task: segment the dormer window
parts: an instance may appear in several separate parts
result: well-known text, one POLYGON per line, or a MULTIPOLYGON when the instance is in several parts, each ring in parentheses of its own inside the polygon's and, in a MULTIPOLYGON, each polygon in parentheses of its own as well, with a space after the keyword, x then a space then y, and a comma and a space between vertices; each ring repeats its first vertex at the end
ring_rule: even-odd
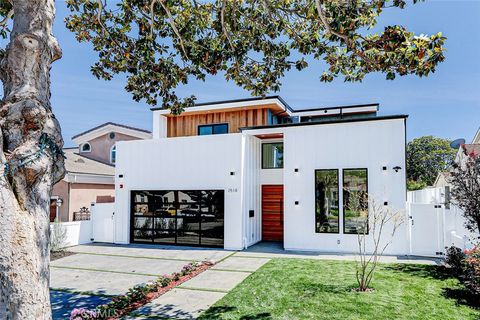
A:
POLYGON ((116 160, 116 147, 115 145, 113 146, 112 147, 110 151, 110 162, 111 164, 115 164, 116 160))
POLYGON ((91 152, 91 146, 88 142, 83 144, 81 146, 81 152, 91 152))

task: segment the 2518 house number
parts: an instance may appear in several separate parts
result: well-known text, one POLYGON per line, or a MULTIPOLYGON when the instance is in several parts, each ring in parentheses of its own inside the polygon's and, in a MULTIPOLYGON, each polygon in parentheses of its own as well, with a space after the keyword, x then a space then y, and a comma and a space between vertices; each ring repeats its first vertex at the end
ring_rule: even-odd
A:
POLYGON ((228 187, 227 192, 231 193, 235 193, 239 191, 238 190, 237 188, 229 188, 228 187))

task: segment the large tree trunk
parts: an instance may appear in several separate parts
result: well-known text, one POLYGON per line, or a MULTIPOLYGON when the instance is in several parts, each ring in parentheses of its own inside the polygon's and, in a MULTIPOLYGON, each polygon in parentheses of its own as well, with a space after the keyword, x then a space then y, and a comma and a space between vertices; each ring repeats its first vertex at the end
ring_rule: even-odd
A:
POLYGON ((50 67, 53 61, 60 58, 61 51, 51 31, 55 13, 54 0, 13 0, 14 18, 10 41, 0 65, 0 74, 4 89, 4 96, 0 106, 0 273, 0 314, 4 311, 6 319, 51 319, 49 289, 49 214, 50 195, 53 184, 64 176, 63 157, 56 151, 63 146, 59 124, 52 113, 50 102, 50 67))

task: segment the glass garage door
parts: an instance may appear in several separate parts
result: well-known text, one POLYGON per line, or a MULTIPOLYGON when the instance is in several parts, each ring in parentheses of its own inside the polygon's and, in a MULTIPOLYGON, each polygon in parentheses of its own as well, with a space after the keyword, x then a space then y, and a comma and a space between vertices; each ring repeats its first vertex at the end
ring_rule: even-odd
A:
POLYGON ((187 191, 172 190, 168 191, 131 191, 131 242, 138 243, 149 243, 206 246, 214 246, 223 247, 224 239, 224 190, 199 190, 187 191))

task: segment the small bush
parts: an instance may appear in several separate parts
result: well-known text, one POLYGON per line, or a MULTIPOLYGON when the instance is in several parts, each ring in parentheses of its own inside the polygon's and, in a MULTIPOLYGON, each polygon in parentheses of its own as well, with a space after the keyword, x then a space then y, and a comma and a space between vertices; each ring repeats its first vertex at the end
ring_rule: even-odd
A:
POLYGON ((480 295, 480 249, 478 246, 473 249, 466 252, 466 259, 465 257, 463 280, 465 287, 471 292, 475 294, 480 295))
POLYGON ((451 269, 453 275, 459 279, 468 291, 474 295, 480 295, 480 249, 478 245, 471 250, 466 250, 464 253, 461 249, 454 247, 447 248, 447 253, 446 262, 451 269))
POLYGON ((462 276, 463 272, 463 265, 465 261, 466 255, 460 248, 453 246, 450 247, 446 249, 446 261, 447 265, 451 268, 452 275, 456 277, 458 277, 462 276))

